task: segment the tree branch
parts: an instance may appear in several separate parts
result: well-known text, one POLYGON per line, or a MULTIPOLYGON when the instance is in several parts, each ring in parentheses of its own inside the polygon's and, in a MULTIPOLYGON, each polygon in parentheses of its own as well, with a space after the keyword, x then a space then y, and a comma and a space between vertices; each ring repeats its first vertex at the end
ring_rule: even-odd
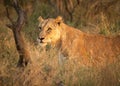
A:
POLYGON ((19 32, 25 22, 25 13, 19 5, 17 0, 14 0, 13 6, 15 10, 17 13, 18 17, 17 21, 17 25, 15 25, 19 28, 17 29, 19 32))
POLYGON ((8 9, 8 7, 6 7, 6 15, 8 19, 9 19, 12 24, 14 23, 11 17, 10 16, 8 9))
POLYGON ((12 26, 14 25, 9 24, 6 24, 7 27, 11 29, 15 28, 12 26))

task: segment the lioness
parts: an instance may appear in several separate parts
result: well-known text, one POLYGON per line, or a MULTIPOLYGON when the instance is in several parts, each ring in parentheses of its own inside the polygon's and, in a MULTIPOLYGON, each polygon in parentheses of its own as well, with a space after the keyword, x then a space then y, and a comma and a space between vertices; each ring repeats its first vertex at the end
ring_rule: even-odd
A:
POLYGON ((45 19, 45 20, 41 17, 38 18, 39 22, 39 26, 38 26, 40 30, 40 33, 38 38, 40 43, 43 46, 47 46, 45 45, 50 44, 58 49, 60 58, 62 57, 60 56, 68 57, 70 59, 76 59, 76 58, 80 60, 86 64, 90 62, 94 62, 93 63, 97 62, 99 63, 103 61, 104 62, 108 61, 112 61, 115 59, 112 57, 118 57, 116 56, 120 55, 120 36, 114 37, 106 37, 102 35, 95 34, 91 34, 85 33, 75 28, 71 27, 67 25, 63 22, 62 17, 59 16, 55 19, 51 18, 45 19))

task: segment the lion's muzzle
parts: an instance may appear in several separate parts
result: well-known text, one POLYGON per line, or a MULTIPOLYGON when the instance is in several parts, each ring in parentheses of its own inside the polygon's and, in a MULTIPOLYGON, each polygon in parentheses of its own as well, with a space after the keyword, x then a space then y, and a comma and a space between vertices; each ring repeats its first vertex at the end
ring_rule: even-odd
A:
POLYGON ((40 43, 43 43, 44 38, 39 37, 38 39, 40 43))

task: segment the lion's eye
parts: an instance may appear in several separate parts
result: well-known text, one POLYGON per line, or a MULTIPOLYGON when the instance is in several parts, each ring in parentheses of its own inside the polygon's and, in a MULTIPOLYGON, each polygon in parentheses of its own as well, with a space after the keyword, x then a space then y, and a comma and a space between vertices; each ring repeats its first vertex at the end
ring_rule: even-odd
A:
POLYGON ((40 30, 43 28, 39 27, 37 28, 40 30))
POLYGON ((49 27, 47 30, 47 32, 51 32, 52 28, 49 27))

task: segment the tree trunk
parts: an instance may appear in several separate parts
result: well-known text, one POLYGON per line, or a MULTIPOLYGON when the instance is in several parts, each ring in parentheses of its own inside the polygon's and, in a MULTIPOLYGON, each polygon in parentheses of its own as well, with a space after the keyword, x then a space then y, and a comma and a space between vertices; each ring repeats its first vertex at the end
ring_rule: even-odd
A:
POLYGON ((27 66, 28 62, 32 61, 31 60, 29 52, 27 49, 27 46, 25 42, 21 33, 21 30, 24 25, 25 21, 25 13, 22 9, 18 3, 18 0, 13 0, 13 2, 12 6, 15 10, 18 16, 17 21, 13 21, 10 16, 9 13, 8 9, 6 6, 7 16, 8 18, 12 24, 8 24, 7 27, 11 28, 13 32, 14 37, 17 50, 19 54, 19 60, 17 66, 22 67, 27 66))
POLYGON ((20 67, 26 66, 30 60, 30 55, 28 50, 27 49, 26 43, 25 43, 22 35, 20 31, 19 33, 17 26, 16 28, 12 30, 14 35, 15 42, 17 50, 19 54, 19 60, 17 66, 20 67))

